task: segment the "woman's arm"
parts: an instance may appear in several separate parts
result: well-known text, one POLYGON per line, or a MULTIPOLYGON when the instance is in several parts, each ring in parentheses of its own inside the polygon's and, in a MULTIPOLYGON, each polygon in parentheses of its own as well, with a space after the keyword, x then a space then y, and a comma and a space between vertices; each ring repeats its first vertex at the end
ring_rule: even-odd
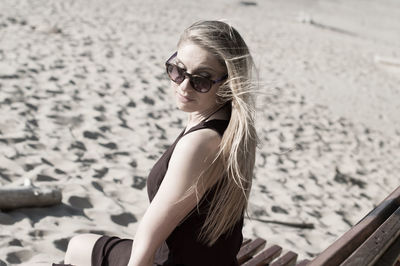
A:
MULTIPOLYGON (((195 192, 190 193, 190 195, 183 200, 181 200, 185 193, 194 183, 196 179, 211 163, 217 153, 219 144, 221 139, 217 132, 210 129, 205 129, 193 132, 183 137, 177 144, 171 157, 167 172, 157 193, 144 215, 138 227, 133 243, 131 255, 128 266, 136 266, 153 265, 154 255, 157 249, 170 234, 184 217, 196 206, 197 202, 195 192)), ((199 191, 201 197, 204 193, 205 191, 199 191)))

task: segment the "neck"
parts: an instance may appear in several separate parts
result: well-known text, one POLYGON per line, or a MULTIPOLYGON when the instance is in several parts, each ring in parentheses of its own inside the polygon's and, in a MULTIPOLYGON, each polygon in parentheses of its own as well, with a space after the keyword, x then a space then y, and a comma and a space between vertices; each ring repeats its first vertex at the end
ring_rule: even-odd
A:
POLYGON ((188 121, 188 125, 191 125, 199 123, 202 121, 204 121, 211 117, 214 113, 218 112, 223 106, 224 105, 215 105, 212 107, 208 108, 205 110, 197 112, 193 112, 189 114, 188 121))

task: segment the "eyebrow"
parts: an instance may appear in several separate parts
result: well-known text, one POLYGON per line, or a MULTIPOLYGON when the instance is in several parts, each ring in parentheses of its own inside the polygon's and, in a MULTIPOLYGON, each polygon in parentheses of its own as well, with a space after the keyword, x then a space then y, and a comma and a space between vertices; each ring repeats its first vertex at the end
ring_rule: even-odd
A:
MULTIPOLYGON (((216 72, 213 68, 206 66, 202 66, 200 65, 199 67, 193 70, 194 73, 202 71, 207 71, 212 72, 208 74, 217 74, 214 72, 216 72)), ((185 66, 183 62, 178 58, 176 56, 175 60, 176 58, 177 63, 179 63, 185 66)))

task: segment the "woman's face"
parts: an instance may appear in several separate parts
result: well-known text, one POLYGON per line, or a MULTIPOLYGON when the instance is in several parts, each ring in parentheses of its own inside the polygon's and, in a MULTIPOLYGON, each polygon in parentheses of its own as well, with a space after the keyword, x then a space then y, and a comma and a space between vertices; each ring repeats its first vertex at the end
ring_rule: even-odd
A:
MULTIPOLYGON (((191 42, 185 41, 178 48, 176 58, 171 62, 184 69, 187 73, 206 77, 212 80, 217 80, 226 74, 225 68, 218 61, 215 56, 203 48, 191 42)), ((187 76, 184 81, 180 84, 175 83, 171 81, 173 90, 174 88, 176 102, 179 109, 186 112, 206 112, 211 109, 215 108, 216 102, 216 95, 218 88, 223 82, 213 84, 210 90, 205 93, 201 93, 193 89, 187 76)))

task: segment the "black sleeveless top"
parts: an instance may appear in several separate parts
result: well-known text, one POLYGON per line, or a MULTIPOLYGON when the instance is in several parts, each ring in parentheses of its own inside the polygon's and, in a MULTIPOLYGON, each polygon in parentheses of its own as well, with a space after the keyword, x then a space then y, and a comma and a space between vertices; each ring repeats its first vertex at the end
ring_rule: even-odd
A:
MULTIPOLYGON (((155 257, 155 265, 174 265, 197 266, 229 266, 238 265, 236 256, 241 246, 243 238, 242 236, 243 218, 237 222, 233 229, 231 234, 223 234, 211 247, 196 240, 207 215, 208 207, 207 203, 209 203, 215 194, 213 186, 200 201, 199 208, 194 208, 190 214, 183 222, 178 225, 158 250, 155 257)), ((215 130, 222 136, 230 121, 224 120, 211 120, 201 122, 187 131, 183 130, 176 140, 166 151, 153 167, 147 179, 147 185, 148 195, 151 202, 156 194, 168 169, 168 164, 175 147, 179 140, 184 136, 194 131, 209 128, 215 130)))

